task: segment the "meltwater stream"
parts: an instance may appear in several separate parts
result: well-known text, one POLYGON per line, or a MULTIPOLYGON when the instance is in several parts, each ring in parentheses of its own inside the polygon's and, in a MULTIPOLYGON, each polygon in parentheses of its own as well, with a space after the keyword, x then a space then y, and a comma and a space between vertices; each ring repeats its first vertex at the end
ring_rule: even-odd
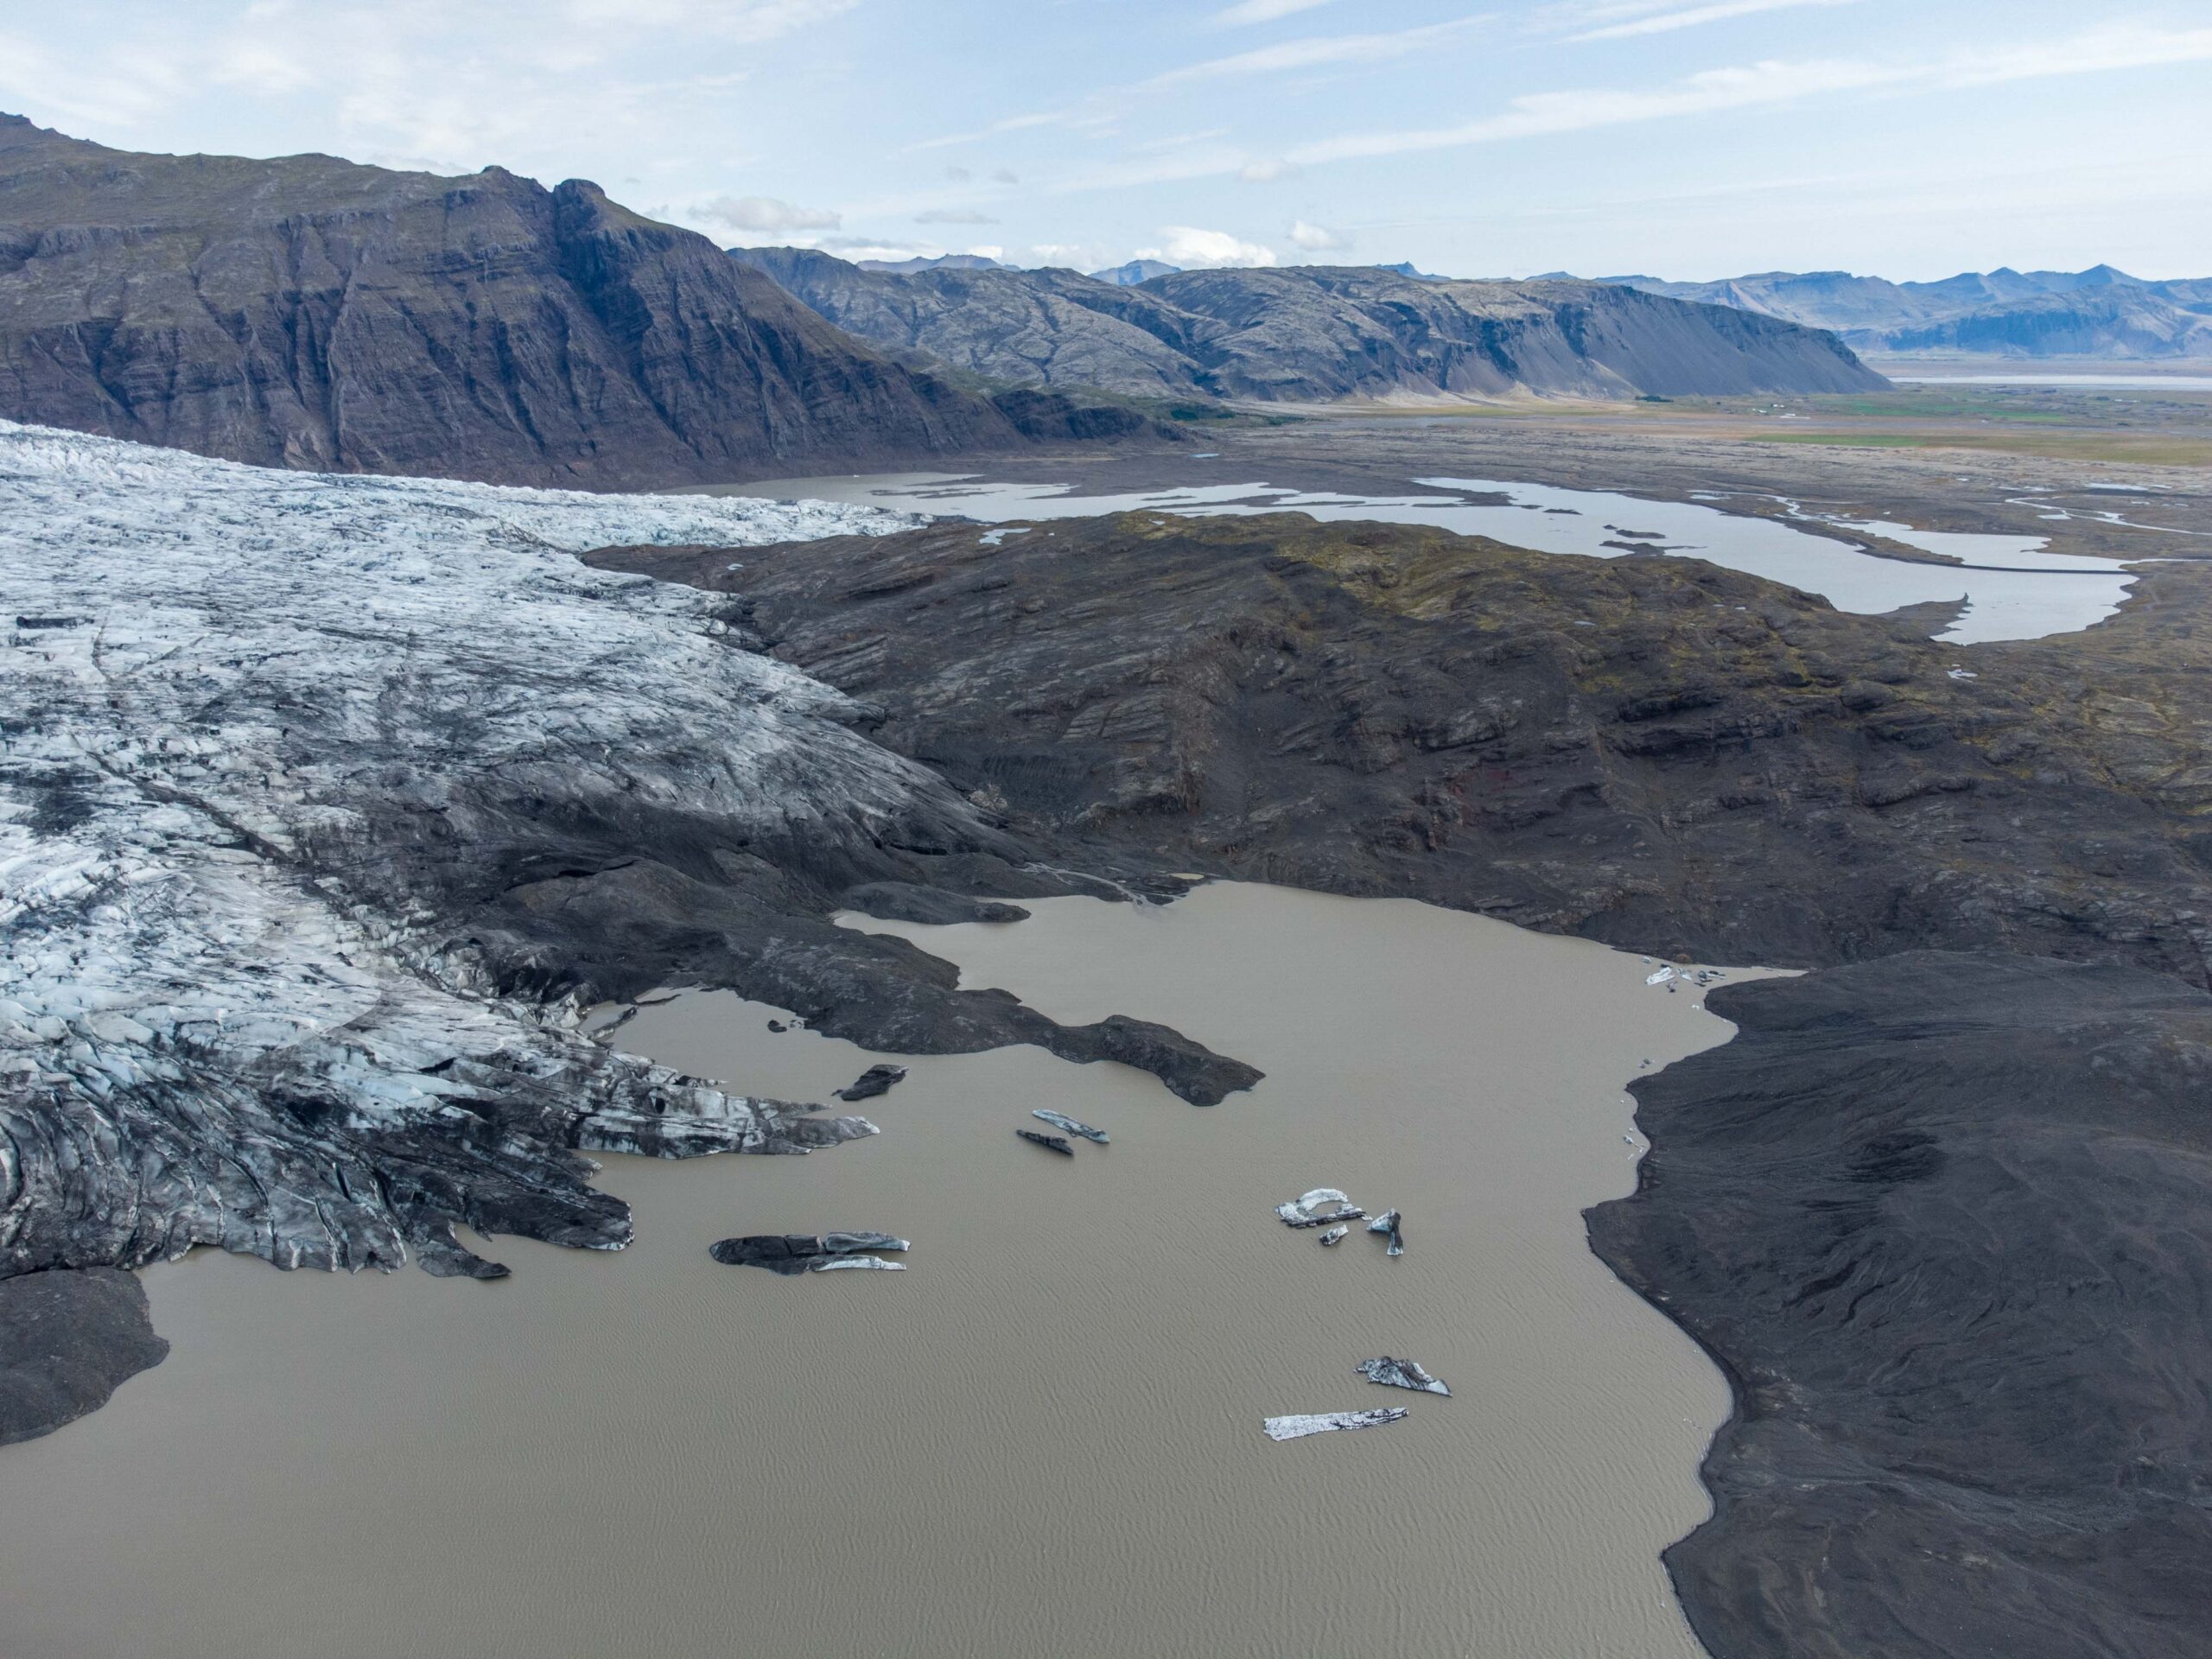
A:
POLYGON ((1065 485, 994 482, 972 476, 912 474, 767 480, 731 487, 724 493, 861 504, 994 522, 1046 519, 1143 510, 1200 516, 1296 511, 1325 521, 1374 520, 1430 525, 1548 552, 1613 557, 1653 550, 1698 557, 1822 595, 1840 610, 1878 615, 1909 605, 1968 600, 1967 612, 1936 637, 1956 644, 2038 638, 2087 628, 2118 608, 2133 579, 2121 561, 2044 553, 2041 537, 1925 531, 1891 523, 1846 525, 1967 561, 1963 568, 1879 558, 1838 540, 1771 519, 1731 514, 1697 502, 1661 502, 1615 493, 1469 478, 1424 477, 1400 497, 1301 491, 1256 482, 1195 486, 1117 494, 1079 495, 1065 485))
MULTIPOLYGON (((1126 1067, 1067 1065, 1032 1048, 912 1060, 909 1079, 864 1107, 883 1134, 804 1158, 609 1159, 602 1182, 636 1206, 638 1242, 616 1255, 497 1240, 508 1281, 327 1276, 208 1252, 146 1273, 155 1321, 175 1351, 95 1414, 0 1455, 0 1652, 16 1659, 148 1653, 170 1659, 382 1659, 403 1652, 499 1659, 1001 1655, 1334 1659, 1354 1654, 1698 1659, 1658 1556, 1707 1512, 1694 1471, 1727 1396, 1710 1363, 1590 1254, 1580 1211, 1630 1190, 1640 1150, 1623 1083, 1729 1034, 1693 985, 1651 986, 1637 957, 1414 904, 1222 884, 1163 909, 1058 899, 1014 925, 917 928, 881 924, 1067 1020, 1118 1012, 1171 1023, 1267 1071, 1256 1089, 1201 1110, 1126 1067), (853 1229, 911 1238, 906 1271, 785 1277, 711 1262, 707 1246, 729 1234, 853 1229), (1275 1220, 1273 1205, 1322 1185, 1406 1216, 1403 1257, 1361 1231, 1331 1249, 1275 1220), (1405 1404, 1389 1427, 1274 1444, 1263 1417, 1405 1404), (1112 1143, 1058 1158, 1015 1137, 1039 1106, 1105 1128, 1112 1143), (1450 1383, 1451 1399, 1374 1386, 1353 1368, 1384 1354, 1421 1362, 1450 1383)), ((711 993, 648 1007, 619 1032, 623 1046, 765 1092, 820 1100, 879 1058, 804 1031, 770 1034, 771 1009, 711 993)))

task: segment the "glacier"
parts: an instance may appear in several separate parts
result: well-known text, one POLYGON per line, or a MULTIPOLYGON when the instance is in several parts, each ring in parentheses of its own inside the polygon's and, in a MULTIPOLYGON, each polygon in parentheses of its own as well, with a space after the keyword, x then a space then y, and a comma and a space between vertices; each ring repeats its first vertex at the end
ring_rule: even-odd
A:
POLYGON ((454 1241, 454 1223, 605 1249, 627 1241, 627 1211, 588 1185, 584 1151, 798 1152, 874 1132, 866 1121, 729 1093, 582 1040, 572 1004, 507 995, 480 943, 454 937, 410 876, 486 831, 493 809, 628 821, 658 806, 760 847, 893 829, 917 811, 964 823, 973 813, 934 776, 861 737, 851 699, 736 641, 705 594, 581 566, 573 551, 616 543, 758 543, 901 529, 912 520, 874 509, 704 497, 612 497, 448 482, 268 471, 54 430, 0 423, 0 569, 6 573, 0 689, 0 1274, 98 1264, 130 1267, 211 1243, 290 1267, 393 1268, 412 1253, 433 1272, 500 1273, 454 1241))

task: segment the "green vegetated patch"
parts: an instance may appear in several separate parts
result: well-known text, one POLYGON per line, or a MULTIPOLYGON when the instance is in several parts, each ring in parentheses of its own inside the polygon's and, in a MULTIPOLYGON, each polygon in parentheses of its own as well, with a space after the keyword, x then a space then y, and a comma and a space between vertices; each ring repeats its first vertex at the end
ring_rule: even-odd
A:
POLYGON ((1931 448, 1952 441, 1905 434, 1857 434, 1808 432, 1758 435, 1746 438, 1745 442, 1887 448, 1931 448))

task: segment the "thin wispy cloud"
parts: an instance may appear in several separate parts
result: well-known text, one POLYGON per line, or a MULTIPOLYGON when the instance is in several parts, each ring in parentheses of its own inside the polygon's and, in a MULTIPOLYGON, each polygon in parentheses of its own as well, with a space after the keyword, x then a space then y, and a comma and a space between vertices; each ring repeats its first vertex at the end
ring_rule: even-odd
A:
POLYGON ((1070 112, 1065 111, 1033 112, 1005 118, 982 128, 938 137, 906 145, 899 153, 914 153, 969 144, 1011 133, 1062 124, 1070 121, 1070 112))
POLYGON ((1242 3, 1233 5, 1217 14, 1211 21, 1217 27, 1231 28, 1263 23, 1313 10, 1327 3, 1330 0, 1242 0, 1242 3))
POLYGON ((1775 11, 1857 3, 1857 0, 1713 0, 1712 3, 1661 10, 1652 14, 1586 29, 1568 37, 1573 41, 1592 41, 1656 35, 1775 11))
POLYGON ((1211 60, 1167 71, 1142 84, 1155 88, 1216 79, 1277 73, 1342 65, 1388 61, 1418 53, 1466 34, 1489 20, 1474 16, 1393 32, 1300 39, 1211 60))
POLYGON ((1854 60, 1772 61, 1703 71, 1662 89, 1586 89, 1523 95, 1496 114, 1447 127, 1353 134, 1294 148, 1287 158, 1300 165, 1377 157, 1618 126, 1698 114, 1790 105, 1825 95, 1852 92, 1942 90, 2212 60, 2212 29, 2168 30, 2123 26, 2048 41, 1960 54, 1934 63, 1887 63, 1854 60))

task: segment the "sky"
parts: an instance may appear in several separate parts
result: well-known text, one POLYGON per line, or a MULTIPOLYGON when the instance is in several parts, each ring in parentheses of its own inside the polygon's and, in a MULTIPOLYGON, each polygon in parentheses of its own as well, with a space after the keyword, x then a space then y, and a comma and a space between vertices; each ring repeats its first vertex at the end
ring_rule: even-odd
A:
POLYGON ((119 149, 272 156, 315 149, 384 165, 464 174, 495 163, 546 181, 589 177, 620 202, 737 245, 802 244, 856 257, 976 251, 1014 264, 1096 267, 1141 256, 1182 265, 1402 262, 1459 276, 1641 273, 1693 281, 1767 270, 1847 270, 1911 281, 1993 267, 2074 269, 2106 261, 2148 278, 2212 275, 2212 0, 0 0, 0 107, 119 149))

